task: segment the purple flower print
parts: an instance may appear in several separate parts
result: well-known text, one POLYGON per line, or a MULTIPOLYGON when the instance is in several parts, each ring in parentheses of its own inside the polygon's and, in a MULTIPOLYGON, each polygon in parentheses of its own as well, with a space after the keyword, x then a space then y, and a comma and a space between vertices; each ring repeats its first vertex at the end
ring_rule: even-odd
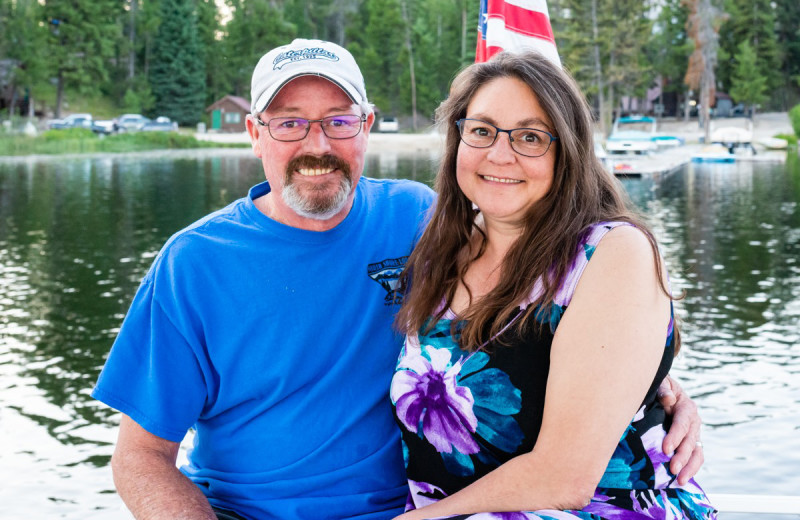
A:
POLYGON ((684 485, 678 485, 678 483, 668 471, 668 466, 673 454, 664 454, 662 449, 663 439, 666 435, 662 425, 657 425, 650 429, 641 436, 643 445, 651 461, 655 471, 655 489, 674 488, 678 488, 698 496, 703 497, 704 493, 697 483, 692 478, 684 485))
POLYGON ((671 502, 667 494, 664 490, 650 490, 643 492, 638 492, 634 490, 631 493, 631 497, 634 508, 634 511, 645 515, 656 520, 675 520, 683 518, 683 514, 677 506, 671 502))
MULTIPOLYGON (((626 224, 622 222, 596 223, 588 231, 574 257, 565 277, 553 298, 552 303, 563 308, 569 305, 578 283, 591 257, 600 241, 610 229, 626 224)), ((539 297, 543 291, 541 280, 537 280, 530 294, 520 307, 525 308, 539 297)))
POLYGON ((668 487, 674 478, 668 473, 668 465, 671 459, 672 454, 664 454, 662 449, 664 436, 665 437, 666 433, 662 425, 658 425, 651 428, 641 435, 641 440, 654 469, 654 483, 656 489, 662 489, 668 487))
MULTIPOLYGON (((409 480, 409 500, 406 506, 406 511, 417 509, 430 505, 438 501, 434 496, 445 497, 448 495, 440 488, 428 483, 409 480)), ((552 518, 549 516, 539 516, 533 513, 513 512, 488 512, 470 515, 466 520, 526 520, 547 519, 552 518)), ((551 511, 556 515, 564 515, 551 517, 557 520, 563 518, 566 520, 575 520, 574 516, 565 514, 557 511, 551 511)), ((438 520, 451 517, 437 517, 431 520, 438 520)))
POLYGON ((434 496, 446 497, 448 495, 440 488, 428 483, 415 481, 408 479, 409 493, 409 500, 406 505, 406 511, 418 509, 432 504, 440 500, 434 496))
POLYGON ((394 376, 391 387, 391 398, 396 407, 397 417, 409 431, 423 434, 429 443, 440 453, 452 453, 454 447, 459 452, 465 454, 477 453, 480 448, 471 435, 477 428, 477 419, 473 411, 474 399, 469 388, 458 386, 456 378, 463 363, 463 358, 448 368, 451 357, 450 350, 427 347, 425 351, 430 356, 430 361, 421 355, 418 340, 412 336, 407 339, 406 350, 416 350, 415 355, 406 355, 400 362, 394 376))

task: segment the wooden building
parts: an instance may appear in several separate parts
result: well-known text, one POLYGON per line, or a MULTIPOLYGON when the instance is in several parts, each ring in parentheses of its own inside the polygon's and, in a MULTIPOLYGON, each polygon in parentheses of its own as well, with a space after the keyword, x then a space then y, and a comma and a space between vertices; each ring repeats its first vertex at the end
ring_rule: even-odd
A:
POLYGON ((206 111, 211 113, 211 119, 210 130, 221 132, 242 132, 246 131, 245 120, 247 114, 250 113, 250 102, 241 97, 230 95, 226 95, 208 107, 207 106, 206 111))

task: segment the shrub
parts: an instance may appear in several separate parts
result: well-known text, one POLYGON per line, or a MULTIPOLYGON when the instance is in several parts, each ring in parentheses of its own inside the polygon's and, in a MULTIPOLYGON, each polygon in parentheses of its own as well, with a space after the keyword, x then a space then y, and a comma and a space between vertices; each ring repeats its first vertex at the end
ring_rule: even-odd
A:
POLYGON ((800 137, 800 104, 798 104, 789 111, 789 115, 792 126, 796 136, 800 137))
POLYGON ((165 149, 188 148, 197 148, 202 145, 192 136, 180 134, 176 132, 131 132, 111 136, 105 140, 109 145, 113 144, 118 145, 126 145, 133 149, 165 149))
POLYGON ((791 134, 777 134, 773 137, 786 140, 789 146, 796 146, 798 143, 798 139, 800 139, 797 135, 791 134))
POLYGON ((43 140, 48 142, 57 141, 92 139, 96 139, 97 137, 91 130, 83 128, 69 128, 71 129, 48 130, 42 133, 39 137, 43 140))

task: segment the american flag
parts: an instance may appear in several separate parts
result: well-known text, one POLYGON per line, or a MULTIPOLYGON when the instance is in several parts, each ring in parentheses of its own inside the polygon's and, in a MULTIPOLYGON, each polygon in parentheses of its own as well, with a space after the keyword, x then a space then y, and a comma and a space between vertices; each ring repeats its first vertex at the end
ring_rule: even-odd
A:
POLYGON ((549 18, 546 0, 480 0, 480 9, 476 55, 475 62, 483 62, 502 50, 518 51, 525 49, 535 49, 556 63, 561 64, 557 50, 549 18))

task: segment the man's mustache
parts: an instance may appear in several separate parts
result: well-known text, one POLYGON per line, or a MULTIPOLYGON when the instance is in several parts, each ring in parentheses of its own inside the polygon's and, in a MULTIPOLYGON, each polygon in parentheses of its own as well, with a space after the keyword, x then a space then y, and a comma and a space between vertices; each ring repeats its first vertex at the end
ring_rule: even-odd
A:
POLYGON ((324 156, 305 155, 294 158, 287 164, 287 177, 291 177, 294 172, 299 169, 313 169, 317 168, 330 170, 337 169, 343 172, 346 178, 350 178, 350 167, 348 163, 336 155, 329 154, 324 156))

